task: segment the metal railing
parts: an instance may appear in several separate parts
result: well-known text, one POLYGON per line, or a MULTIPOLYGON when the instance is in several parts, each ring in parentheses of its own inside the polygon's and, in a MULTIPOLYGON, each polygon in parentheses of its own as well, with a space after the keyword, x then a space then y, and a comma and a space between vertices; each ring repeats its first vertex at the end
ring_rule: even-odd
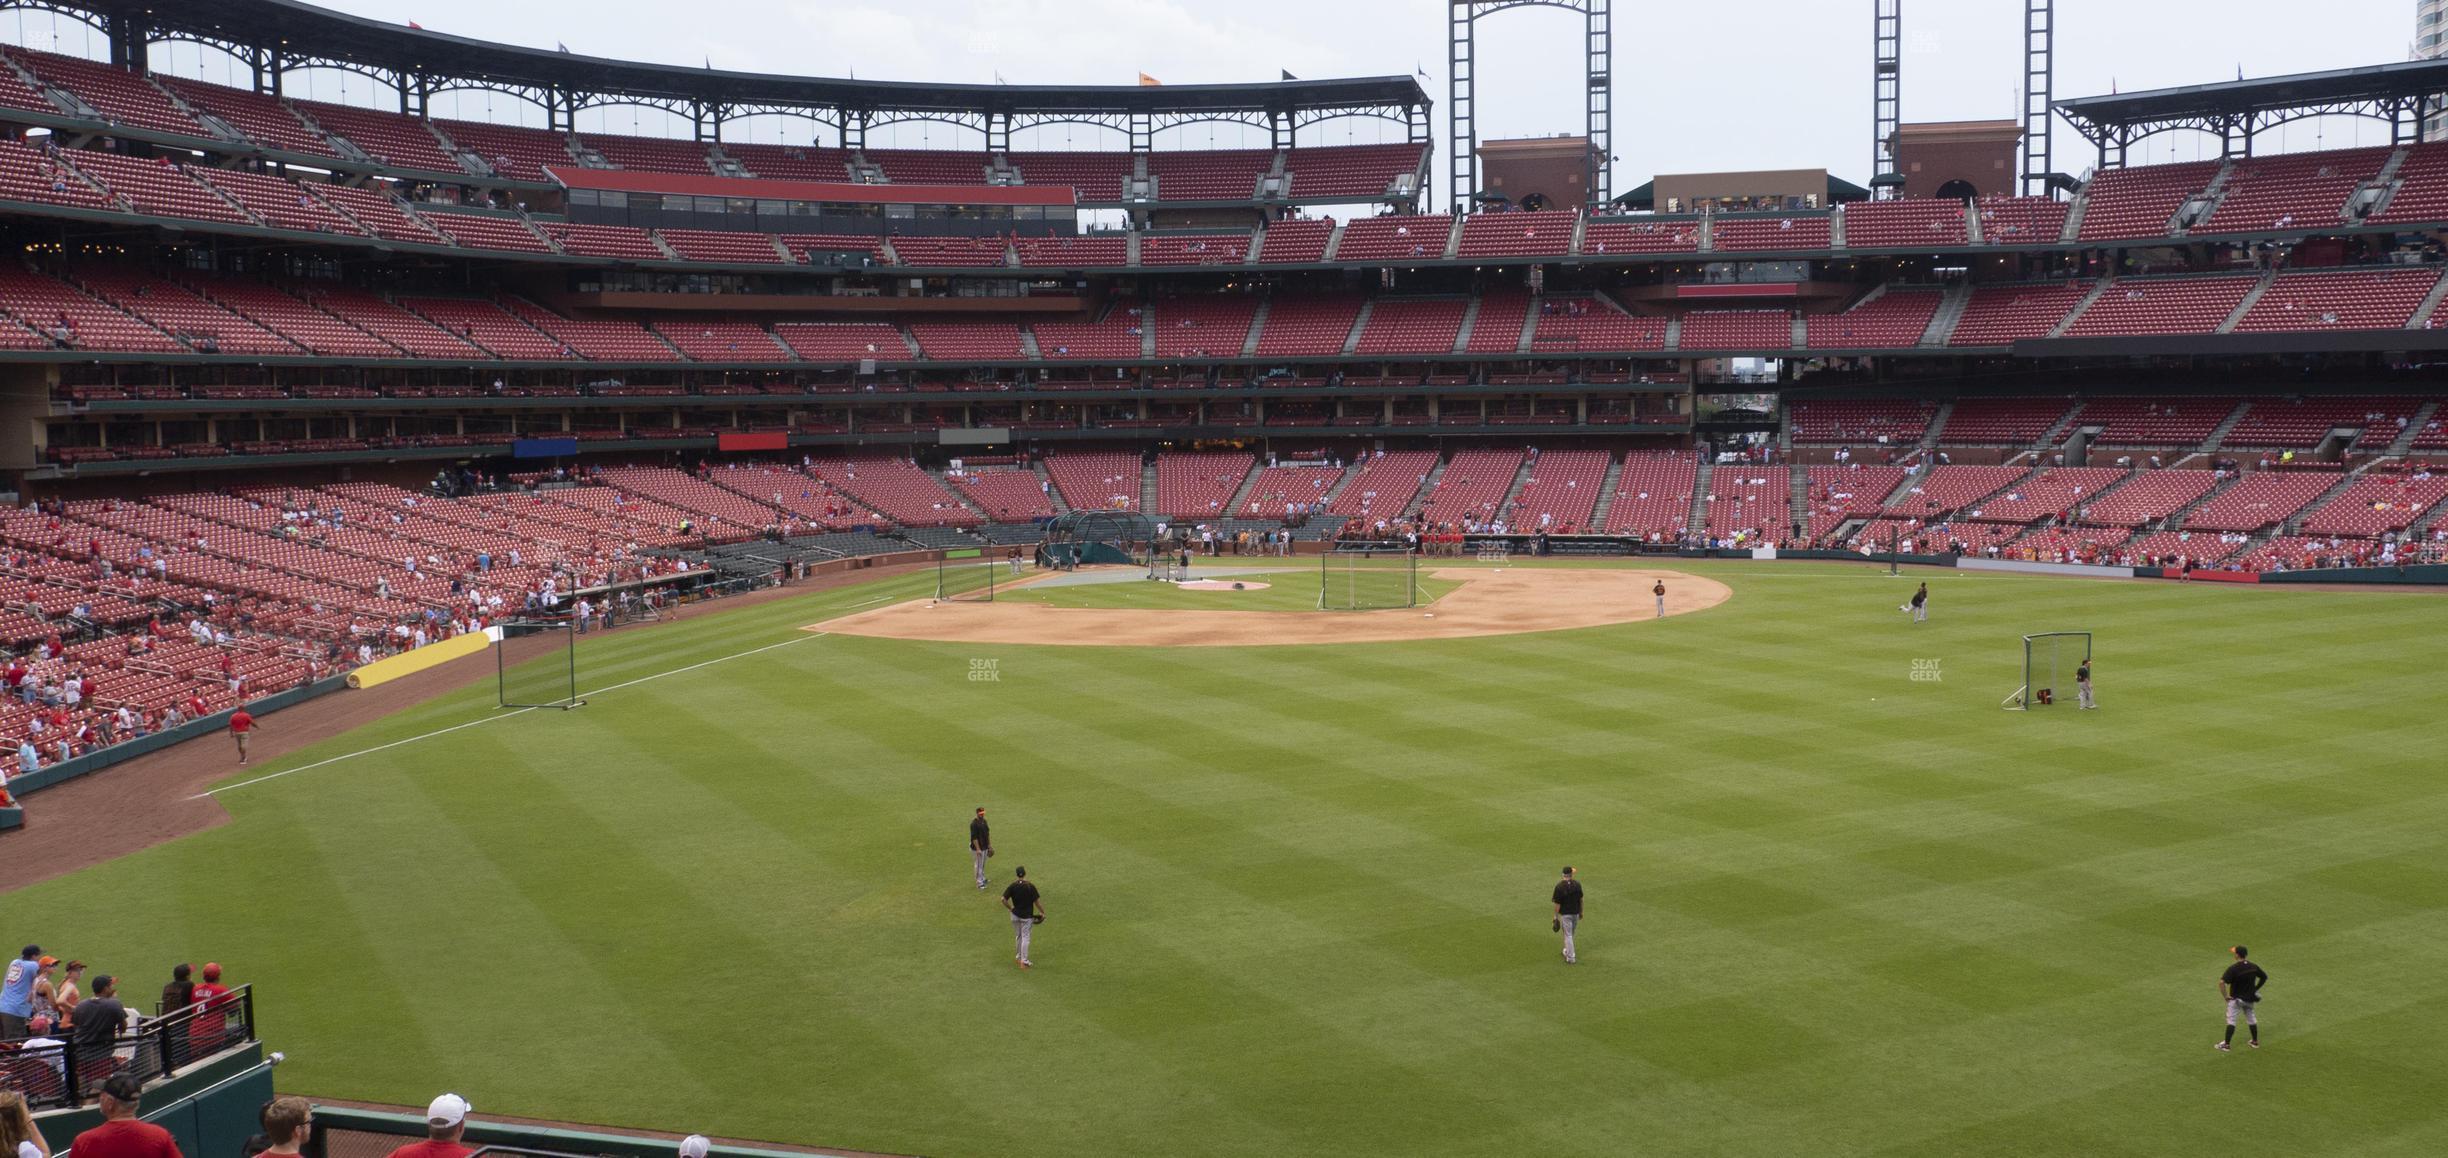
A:
POLYGON ((117 1073, 132 1073, 149 1082, 170 1077, 181 1068, 225 1050, 256 1040, 251 986, 241 986, 207 1004, 194 1005, 167 1015, 143 1019, 135 1030, 116 1033, 107 1045, 39 1037, 0 1045, 0 1089, 19 1091, 34 1110, 73 1108, 97 1096, 103 1083, 117 1073))

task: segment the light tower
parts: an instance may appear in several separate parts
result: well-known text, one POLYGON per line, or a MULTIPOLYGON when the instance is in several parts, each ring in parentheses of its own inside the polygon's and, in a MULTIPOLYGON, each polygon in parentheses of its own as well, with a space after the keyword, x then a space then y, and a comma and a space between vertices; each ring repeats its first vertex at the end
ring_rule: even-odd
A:
POLYGON ((1507 9, 1538 6, 1578 11, 1584 15, 1585 133, 1588 157, 1584 171, 1585 201, 1595 208, 1611 198, 1611 0, 1449 0, 1449 193, 1454 211, 1466 211, 1480 189, 1475 116, 1475 29, 1478 19, 1507 9))

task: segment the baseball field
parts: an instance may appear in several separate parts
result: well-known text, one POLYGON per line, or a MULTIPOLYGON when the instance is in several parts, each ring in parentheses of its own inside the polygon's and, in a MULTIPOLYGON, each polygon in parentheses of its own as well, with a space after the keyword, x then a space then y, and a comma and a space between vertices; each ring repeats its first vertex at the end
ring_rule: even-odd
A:
MULTIPOLYGON (((501 712, 489 680, 223 782, 229 823, 0 897, 0 926, 153 986, 172 961, 217 959, 256 993, 284 1090, 417 1106, 445 1088, 494 1113, 904 1154, 983 1155, 2434 1155, 2448 1150, 2448 1049, 2430 986, 2448 972, 2448 602, 2434 595, 2055 579, 1833 564, 1672 563, 1675 591, 1722 585, 1723 601, 1652 619, 1646 593, 1605 626, 1400 642, 1303 645, 1305 570, 1203 599, 1284 625, 1271 646, 1053 646, 846 634, 823 625, 931 594, 931 571, 587 639, 577 654, 583 709, 501 712), (2021 634, 2093 631, 2101 711, 1998 709, 2021 680, 2021 634), (995 824, 995 890, 1022 864, 1045 891, 1032 972, 1016 969, 1005 915, 972 881, 964 825, 981 805, 995 824), (2261 1050, 2222 1054, 2216 978, 2239 941, 2269 970, 2261 1050), (1565 863, 1587 884, 1578 966, 1560 961, 1547 893, 1565 863), (1912 625, 1897 606, 1927 579, 1931 621, 1912 625)), ((1021 598, 1024 587, 982 613, 1205 615, 1133 589, 1021 598)), ((1368 615, 1422 617, 1468 602, 1474 584, 1441 579, 1424 608, 1368 615)))

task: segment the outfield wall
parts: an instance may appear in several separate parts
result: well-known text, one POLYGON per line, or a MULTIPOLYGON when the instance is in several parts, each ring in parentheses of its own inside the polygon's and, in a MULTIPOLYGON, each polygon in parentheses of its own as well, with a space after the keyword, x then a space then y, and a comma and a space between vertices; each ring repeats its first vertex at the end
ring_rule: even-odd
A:
MULTIPOLYGON (((469 1120, 464 1141, 473 1146, 502 1147, 564 1155, 585 1155, 597 1158, 672 1158, 680 1135, 666 1136, 621 1134, 488 1121, 480 1113, 469 1120)), ((427 1131, 422 1116, 411 1112, 389 1112, 323 1104, 315 1106, 316 1128, 335 1154, 377 1154, 407 1142, 424 1140, 427 1131)), ((718 1144, 711 1147, 711 1158, 827 1158, 822 1151, 795 1149, 787 1151, 718 1144)))

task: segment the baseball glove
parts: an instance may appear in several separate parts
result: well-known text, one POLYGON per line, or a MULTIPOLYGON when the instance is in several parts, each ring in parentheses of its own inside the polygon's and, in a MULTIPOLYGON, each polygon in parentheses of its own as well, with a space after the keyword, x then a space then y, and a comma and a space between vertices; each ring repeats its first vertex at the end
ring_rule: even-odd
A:
POLYGON ((1041 924, 1048 920, 1044 914, 1036 915, 1031 918, 1033 924, 1041 924))
POLYGON ((1560 932, 1560 917, 1551 919, 1551 932, 1560 932))

